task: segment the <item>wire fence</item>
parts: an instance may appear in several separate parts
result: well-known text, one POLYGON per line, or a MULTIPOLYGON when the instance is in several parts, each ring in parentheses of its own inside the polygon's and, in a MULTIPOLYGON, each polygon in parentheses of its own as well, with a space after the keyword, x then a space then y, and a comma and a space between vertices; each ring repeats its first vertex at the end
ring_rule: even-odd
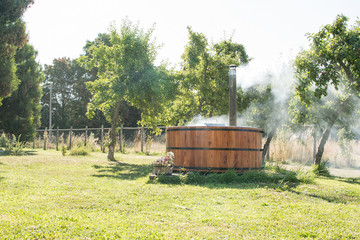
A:
MULTIPOLYGON (((272 141, 270 145, 266 160, 275 162, 286 163, 294 163, 306 165, 312 165, 314 161, 315 156, 320 140, 320 136, 314 137, 312 126, 304 126, 303 130, 293 134, 286 126, 279 129, 275 137, 272 141)), ((37 136, 33 143, 33 148, 58 149, 62 146, 66 146, 69 150, 74 146, 84 145, 89 147, 93 151, 101 151, 105 152, 109 141, 109 134, 110 128, 102 128, 75 128, 65 129, 42 129, 36 130, 37 136)), ((117 130, 117 141, 115 150, 128 153, 135 152, 143 152, 149 154, 163 154, 166 150, 166 127, 159 127, 161 131, 160 135, 155 135, 151 130, 145 127, 122 127, 117 130)), ((338 135, 339 129, 334 127, 326 144, 324 154, 322 159, 327 162, 332 167, 345 168, 343 167, 360 168, 360 148, 358 140, 352 140, 344 141, 339 139, 338 135)), ((266 139, 262 139, 264 144, 266 139)))
MULTIPOLYGON (((100 128, 81 128, 59 129, 60 128, 52 129, 40 129, 36 130, 37 136, 33 142, 33 148, 56 149, 58 150, 61 146, 66 146, 68 150, 76 146, 86 146, 90 148, 94 151, 99 150, 104 152, 109 143, 110 137, 109 138, 110 128, 104 128, 103 126, 100 128)), ((121 127, 117 129, 117 135, 116 139, 117 141, 115 150, 123 152, 145 152, 149 154, 154 153, 163 153, 166 149, 166 134, 165 136, 166 127, 159 127, 162 133, 156 135, 149 129, 145 127, 121 127)))
MULTIPOLYGON (((268 155, 268 161, 272 161, 282 163, 294 163, 302 165, 313 165, 316 153, 320 142, 320 135, 314 136, 313 128, 310 126, 304 126, 303 130, 296 133, 292 132, 286 126, 278 130, 276 136, 270 145, 270 151, 268 155)), ((351 140, 341 139, 339 136, 340 129, 335 126, 332 130, 328 140, 326 142, 322 161, 327 162, 328 166, 335 168, 360 168, 360 148, 358 139, 351 140)))

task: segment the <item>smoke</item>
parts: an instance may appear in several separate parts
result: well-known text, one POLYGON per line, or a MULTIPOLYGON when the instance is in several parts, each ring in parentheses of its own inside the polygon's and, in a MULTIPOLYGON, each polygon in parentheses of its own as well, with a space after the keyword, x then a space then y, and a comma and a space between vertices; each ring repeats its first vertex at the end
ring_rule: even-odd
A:
MULTIPOLYGON (((290 57, 281 56, 277 60, 270 64, 264 64, 258 61, 253 60, 249 64, 237 68, 236 72, 237 78, 237 87, 245 91, 252 87, 259 85, 266 85, 270 84, 272 92, 275 98, 274 104, 278 105, 282 105, 288 100, 294 81, 294 71, 292 65, 292 61, 290 57)), ((204 126, 208 123, 213 124, 229 125, 229 116, 225 115, 208 118, 198 115, 185 125, 190 126, 204 126)), ((247 125, 247 121, 246 116, 241 116, 238 113, 237 122, 237 126, 247 125)), ((252 109, 251 105, 246 112, 250 112, 252 109)), ((284 120, 287 116, 283 116, 284 120)), ((242 115, 249 115, 246 113, 242 115)))
MULTIPOLYGON (((227 115, 217 116, 209 118, 204 117, 200 115, 198 115, 191 120, 191 121, 186 124, 186 126, 201 126, 212 125, 225 126, 229 126, 229 116, 227 115)), ((246 126, 246 123, 248 121, 239 114, 237 114, 237 126, 246 126)))
MULTIPOLYGON (((275 61, 269 64, 265 64, 255 60, 246 65, 237 68, 237 87, 242 89, 246 93, 251 87, 270 85, 272 93, 275 99, 271 104, 273 111, 271 115, 267 117, 266 123, 262 123, 262 127, 253 121, 251 122, 249 120, 255 113, 263 113, 255 103, 251 104, 242 115, 238 114, 237 123, 238 126, 245 126, 260 127, 266 132, 276 123, 280 125, 286 124, 288 108, 286 105, 295 84, 293 62, 294 58, 282 56, 275 61)), ((331 166, 342 167, 360 167, 360 155, 356 149, 357 143, 354 141, 345 142, 346 149, 348 156, 344 156, 344 152, 340 150, 337 133, 334 129, 333 137, 331 137, 326 145, 326 150, 323 158, 328 160, 331 166)), ((312 158, 313 144, 312 136, 308 139, 301 135, 294 135, 302 144, 296 142, 286 138, 286 134, 282 133, 288 144, 286 146, 290 148, 291 158, 295 157, 301 159, 308 161, 312 158)), ((217 124, 223 124, 228 126, 229 122, 229 116, 226 115, 209 118, 201 116, 197 116, 188 123, 187 126, 205 126, 206 123, 217 124)), ((322 98, 323 106, 331 100, 335 101, 339 92, 331 84, 328 89, 328 96, 322 98)), ((360 121, 351 124, 351 129, 355 136, 356 141, 360 138, 360 121)), ((360 111, 354 111, 353 116, 354 119, 359 119, 360 111)), ((355 110, 360 105, 358 97, 354 104, 355 110)), ((274 158, 279 158, 278 153, 274 151, 274 158)), ((283 147, 285 143, 281 142, 282 135, 279 140, 283 147)), ((320 139, 317 139, 318 146, 320 139)))
POLYGON ((275 97, 275 103, 284 103, 289 97, 292 87, 294 83, 294 71, 292 65, 292 61, 289 56, 289 58, 280 57, 277 61, 267 65, 263 63, 259 62, 255 60, 246 65, 237 68, 237 86, 242 88, 243 92, 250 88, 257 85, 266 85, 270 84, 273 93, 275 97))
POLYGON ((214 117, 208 118, 198 115, 199 116, 194 117, 190 122, 185 125, 188 126, 204 126, 207 124, 221 125, 225 125, 229 123, 229 116, 227 115, 218 116, 214 117))

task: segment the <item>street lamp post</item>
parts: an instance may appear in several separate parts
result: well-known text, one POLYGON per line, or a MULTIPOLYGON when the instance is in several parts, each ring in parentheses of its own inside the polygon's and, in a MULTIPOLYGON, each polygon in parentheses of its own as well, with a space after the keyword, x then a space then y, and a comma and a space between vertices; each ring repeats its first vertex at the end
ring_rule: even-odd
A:
POLYGON ((52 121, 52 84, 50 84, 50 92, 49 107, 49 138, 51 137, 52 121))

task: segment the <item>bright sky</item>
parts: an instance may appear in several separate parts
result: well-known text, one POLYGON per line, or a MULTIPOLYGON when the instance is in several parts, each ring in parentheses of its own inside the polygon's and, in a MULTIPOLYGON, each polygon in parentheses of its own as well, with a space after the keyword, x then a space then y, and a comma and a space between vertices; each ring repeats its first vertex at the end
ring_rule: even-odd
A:
POLYGON ((27 11, 24 16, 31 43, 39 53, 38 58, 41 64, 51 64, 54 58, 67 57, 73 59, 79 57, 87 40, 94 40, 99 33, 107 32, 111 22, 120 25, 122 20, 127 17, 133 22, 139 22, 141 27, 147 29, 156 23, 154 35, 159 43, 164 44, 158 55, 158 61, 167 60, 174 65, 180 62, 180 58, 187 40, 187 26, 191 26, 194 31, 204 33, 210 41, 218 42, 233 35, 233 41, 243 44, 251 57, 261 62, 269 62, 279 58, 281 54, 290 54, 294 55, 303 47, 307 48, 309 42, 304 34, 316 32, 324 25, 332 23, 338 14, 343 14, 350 18, 351 25, 360 15, 360 0, 354 0, 138 0, 134 1, 114 0, 35 0, 34 4, 27 11))

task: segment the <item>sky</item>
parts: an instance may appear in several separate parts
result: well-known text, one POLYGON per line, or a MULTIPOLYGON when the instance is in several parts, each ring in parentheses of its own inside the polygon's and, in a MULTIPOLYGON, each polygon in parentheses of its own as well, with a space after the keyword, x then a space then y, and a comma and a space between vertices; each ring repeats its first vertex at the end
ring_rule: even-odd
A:
POLYGON ((284 56, 294 57, 303 48, 308 48, 308 40, 305 34, 318 32, 321 27, 334 21, 338 14, 343 14, 350 18, 350 25, 354 23, 360 15, 360 0, 354 0, 195 0, 138 0, 134 1, 114 0, 35 0, 34 4, 25 13, 23 18, 26 23, 30 41, 38 52, 38 61, 42 64, 51 64, 55 58, 67 57, 74 59, 81 55, 87 40, 93 41, 98 34, 107 32, 111 24, 121 25, 122 20, 126 18, 146 29, 150 28, 155 25, 154 37, 157 43, 163 45, 158 54, 157 63, 167 61, 174 66, 180 63, 182 54, 188 39, 187 26, 191 26, 193 31, 203 33, 210 42, 217 42, 232 37, 233 41, 244 45, 249 56, 259 62, 266 64, 284 56))

